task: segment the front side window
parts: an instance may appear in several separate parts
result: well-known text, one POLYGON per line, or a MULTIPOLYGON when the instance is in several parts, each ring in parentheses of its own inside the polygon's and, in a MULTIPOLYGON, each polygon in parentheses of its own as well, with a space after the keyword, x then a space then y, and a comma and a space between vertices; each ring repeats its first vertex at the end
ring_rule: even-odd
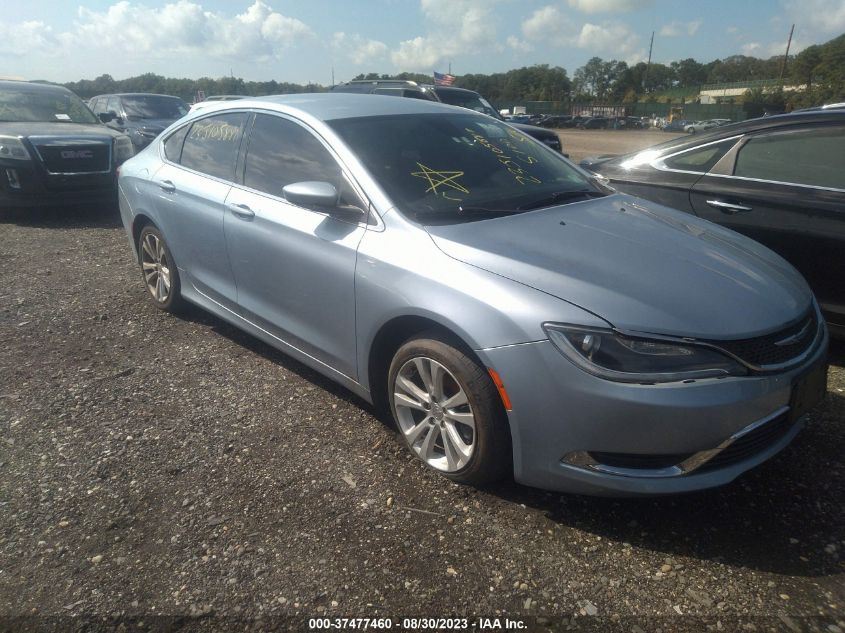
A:
POLYGON ((289 184, 306 181, 318 181, 329 182, 342 191, 343 181, 339 165, 320 142, 308 131, 297 123, 272 115, 257 114, 255 119, 246 156, 244 186, 278 197, 283 197, 282 188, 289 184))
POLYGON ((118 97, 109 97, 106 108, 106 112, 114 113, 117 116, 121 116, 121 111, 120 102, 118 97))
POLYGON ((702 173, 708 172, 736 143, 738 139, 734 138, 723 142, 710 144, 702 147, 687 151, 672 157, 667 158, 663 162, 667 168, 702 173))
POLYGON ((192 124, 183 145, 180 162, 185 167, 222 179, 231 181, 233 179, 235 162, 244 126, 248 115, 244 113, 227 113, 200 119, 192 124))
POLYGON ((7 122, 61 122, 84 123, 98 123, 97 119, 81 99, 69 91, 63 89, 49 90, 34 90, 11 88, 4 88, 0 93, 0 121, 7 122))
POLYGON ((593 183, 565 161, 533 139, 503 123, 473 113, 456 111, 447 113, 396 115, 341 119, 328 122, 358 156, 369 171, 403 212, 422 222, 435 217, 440 221, 459 221, 488 212, 492 215, 518 212, 603 195, 593 183))
POLYGON ((845 126, 829 126, 760 135, 752 138, 739 150, 734 171, 734 176, 795 184, 845 189, 845 126))

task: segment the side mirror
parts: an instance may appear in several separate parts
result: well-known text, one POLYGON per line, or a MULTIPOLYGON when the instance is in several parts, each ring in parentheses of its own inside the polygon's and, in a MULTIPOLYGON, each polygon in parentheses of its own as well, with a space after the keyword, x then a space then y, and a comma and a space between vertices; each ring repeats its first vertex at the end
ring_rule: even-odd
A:
POLYGON ((101 122, 107 123, 114 119, 116 116, 114 112, 102 112, 97 115, 101 122))
POLYGON ((283 188, 283 196, 287 201, 300 206, 314 206, 335 208, 338 204, 339 196, 336 187, 330 183, 319 181, 302 181, 304 182, 293 183, 288 185, 283 188))

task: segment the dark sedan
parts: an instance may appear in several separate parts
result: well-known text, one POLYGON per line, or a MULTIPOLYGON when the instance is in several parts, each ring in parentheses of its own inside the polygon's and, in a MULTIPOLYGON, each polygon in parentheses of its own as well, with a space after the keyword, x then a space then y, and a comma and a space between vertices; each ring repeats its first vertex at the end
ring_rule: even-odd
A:
POLYGON ((723 225, 753 238, 780 254, 797 268, 813 287, 832 330, 840 337, 845 336, 845 268, 842 255, 845 249, 845 108, 767 117, 719 127, 694 137, 682 137, 634 154, 583 160, 581 166, 607 178, 612 186, 622 191, 691 213, 723 225))

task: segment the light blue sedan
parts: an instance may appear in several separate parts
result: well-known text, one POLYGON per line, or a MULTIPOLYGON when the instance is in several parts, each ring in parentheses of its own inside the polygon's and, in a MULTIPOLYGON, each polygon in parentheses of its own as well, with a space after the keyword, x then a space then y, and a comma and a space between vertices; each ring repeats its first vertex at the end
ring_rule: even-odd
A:
POLYGON ((783 449, 799 431, 804 415, 825 393, 827 332, 812 294, 802 277, 780 257, 753 241, 692 216, 610 190, 553 151, 501 121, 463 109, 413 99, 349 94, 309 94, 250 99, 208 105, 177 122, 120 170, 120 213, 152 303, 172 312, 191 302, 274 346, 392 413, 400 437, 422 462, 454 481, 478 484, 508 475, 531 486, 590 494, 660 494, 696 490, 724 484, 783 449))

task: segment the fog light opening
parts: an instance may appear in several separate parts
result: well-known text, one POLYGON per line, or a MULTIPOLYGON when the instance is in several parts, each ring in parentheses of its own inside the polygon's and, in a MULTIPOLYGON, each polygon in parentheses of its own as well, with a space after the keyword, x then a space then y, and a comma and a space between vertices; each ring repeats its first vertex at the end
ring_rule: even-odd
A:
POLYGON ((21 190, 21 184, 16 170, 12 168, 6 168, 6 174, 9 185, 12 189, 21 190))

